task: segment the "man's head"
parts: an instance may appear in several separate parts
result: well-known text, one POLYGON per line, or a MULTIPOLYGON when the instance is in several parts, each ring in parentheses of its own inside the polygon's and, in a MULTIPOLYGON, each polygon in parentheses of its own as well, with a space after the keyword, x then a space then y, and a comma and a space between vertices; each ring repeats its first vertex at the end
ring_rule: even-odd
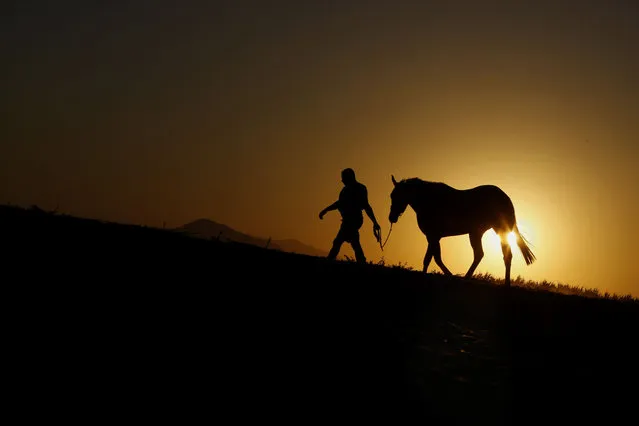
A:
POLYGON ((341 175, 342 181, 344 185, 348 185, 353 183, 356 182, 355 173, 353 169, 351 168, 347 168, 343 170, 342 169, 341 175))

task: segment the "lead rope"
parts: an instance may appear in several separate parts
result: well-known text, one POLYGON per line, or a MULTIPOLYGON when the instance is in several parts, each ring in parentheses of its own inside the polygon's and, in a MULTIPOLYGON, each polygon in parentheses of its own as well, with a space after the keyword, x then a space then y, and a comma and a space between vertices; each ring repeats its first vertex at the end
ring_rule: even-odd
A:
POLYGON ((381 238, 381 230, 380 233, 380 237, 378 240, 380 247, 382 251, 388 240, 392 231, 392 222, 389 230, 389 234, 388 232, 386 239, 382 245, 381 238))

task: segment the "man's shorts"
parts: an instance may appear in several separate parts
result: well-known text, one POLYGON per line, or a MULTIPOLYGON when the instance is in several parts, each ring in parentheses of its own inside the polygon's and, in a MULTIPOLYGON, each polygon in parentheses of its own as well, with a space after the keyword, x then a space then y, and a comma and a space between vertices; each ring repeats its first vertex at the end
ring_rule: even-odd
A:
POLYGON ((363 217, 359 219, 342 220, 342 222, 336 238, 337 239, 350 243, 354 242, 359 240, 359 230, 363 224, 363 217))

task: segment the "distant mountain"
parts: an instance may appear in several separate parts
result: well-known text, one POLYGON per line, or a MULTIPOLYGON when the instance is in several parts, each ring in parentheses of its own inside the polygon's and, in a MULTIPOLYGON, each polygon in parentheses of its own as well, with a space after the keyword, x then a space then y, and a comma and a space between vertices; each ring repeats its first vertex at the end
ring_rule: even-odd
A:
MULTIPOLYGON (((222 241, 232 241, 255 245, 265 247, 268 241, 267 239, 260 238, 239 232, 227 226, 208 219, 199 219, 186 224, 176 229, 179 231, 185 231, 194 236, 208 239, 213 238, 222 241)), ((279 249, 279 248, 271 242, 269 245, 270 248, 279 249)))
POLYGON ((281 249, 283 251, 295 253, 312 255, 314 256, 325 257, 328 253, 325 251, 303 243, 297 240, 293 239, 285 239, 283 240, 274 240, 273 242, 278 245, 281 249))
POLYGON ((199 219, 192 222, 185 224, 175 230, 184 231, 194 236, 208 239, 213 238, 222 241, 234 241, 264 247, 268 244, 268 248, 282 251, 323 257, 327 255, 327 252, 293 239, 271 240, 269 243, 267 239, 257 237, 237 231, 226 225, 207 219, 199 219))

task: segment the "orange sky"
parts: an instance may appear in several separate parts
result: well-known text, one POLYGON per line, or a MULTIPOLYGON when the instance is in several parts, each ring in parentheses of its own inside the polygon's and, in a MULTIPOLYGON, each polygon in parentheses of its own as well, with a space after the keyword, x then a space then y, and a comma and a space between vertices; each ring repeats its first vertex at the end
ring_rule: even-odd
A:
MULTIPOLYGON (((639 296, 639 283, 633 275, 634 242, 639 236, 632 220, 638 217, 639 57, 637 50, 639 6, 623 1, 549 2, 442 2, 442 6, 395 2, 271 2, 241 1, 200 4, 161 0, 132 4, 70 1, 52 6, 43 1, 13 2, 1 20, 3 67, 0 71, 3 113, 0 148, 0 202, 62 209, 71 214, 134 223, 175 226, 204 216, 256 236, 295 238, 328 251, 340 221, 336 211, 319 220, 318 211, 338 198, 341 168, 352 167, 369 190, 370 200, 386 237, 392 185, 390 175, 442 181, 459 188, 495 183, 511 196, 522 231, 529 237, 538 260, 528 267, 516 253, 511 274, 534 280, 547 280, 639 296)), ((369 259, 420 266, 427 246, 410 209, 396 225, 383 253, 376 244, 368 218, 362 229, 362 243, 369 259)), ((442 240, 443 259, 454 273, 464 274, 473 259, 467 236, 442 240)), ((503 276, 501 253, 489 234, 484 235, 486 256, 477 271, 503 276)), ((353 256, 346 245, 341 253, 353 256)))

